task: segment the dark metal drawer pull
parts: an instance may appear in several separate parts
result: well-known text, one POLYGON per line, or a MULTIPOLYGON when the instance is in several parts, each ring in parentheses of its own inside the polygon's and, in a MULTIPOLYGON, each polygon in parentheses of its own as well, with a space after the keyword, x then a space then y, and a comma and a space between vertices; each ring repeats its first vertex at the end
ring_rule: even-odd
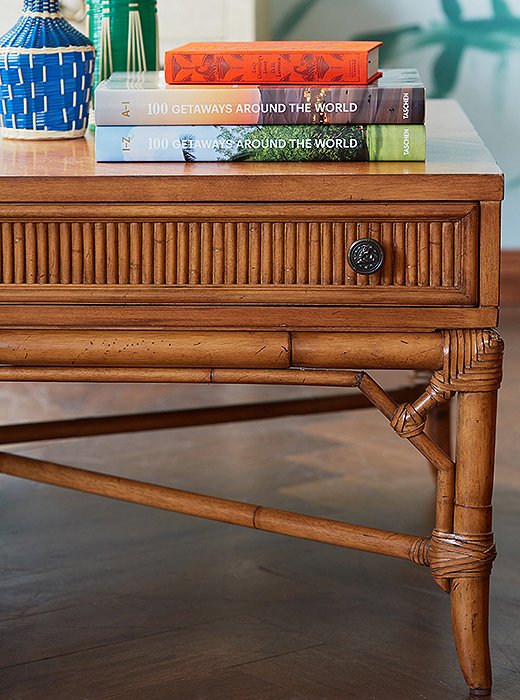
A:
POLYGON ((376 239, 366 238, 355 241, 350 247, 348 253, 348 262, 351 268, 357 273, 367 275, 375 273, 382 267, 385 256, 383 247, 376 239))

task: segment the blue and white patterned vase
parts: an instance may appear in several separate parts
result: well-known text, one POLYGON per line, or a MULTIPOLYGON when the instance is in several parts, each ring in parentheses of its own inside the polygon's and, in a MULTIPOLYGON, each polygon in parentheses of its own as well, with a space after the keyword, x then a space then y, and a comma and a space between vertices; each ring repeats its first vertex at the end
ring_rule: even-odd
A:
POLYGON ((12 29, 0 38, 0 107, 1 133, 4 138, 31 139, 47 139, 82 137, 87 127, 95 58, 95 50, 92 42, 65 20, 60 11, 59 0, 24 0, 22 15, 12 29))

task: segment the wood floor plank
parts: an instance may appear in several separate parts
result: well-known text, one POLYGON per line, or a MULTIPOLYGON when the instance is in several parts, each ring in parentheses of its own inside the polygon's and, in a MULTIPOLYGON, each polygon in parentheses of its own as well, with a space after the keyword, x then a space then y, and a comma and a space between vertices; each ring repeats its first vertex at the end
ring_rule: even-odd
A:
POLYGON ((80 652, 66 654, 32 663, 4 668, 0 677, 0 697, 22 697, 26 700, 54 697, 58 700, 76 697, 97 697, 120 691, 123 686, 130 693, 145 692, 150 682, 174 685, 177 679, 196 678, 204 675, 210 683, 214 673, 229 667, 295 650, 318 646, 321 642, 301 633, 245 615, 241 615, 179 630, 170 630, 80 652), (143 656, 143 642, 147 650, 143 656))
MULTIPOLYGON (((283 687, 277 686, 235 669, 229 669, 224 671, 210 674, 211 694, 214 698, 249 700, 287 700, 287 692, 283 687)), ((208 679, 204 677, 189 679, 177 679, 174 684, 170 682, 147 685, 144 697, 148 700, 202 700, 208 697, 208 679)), ((143 691, 132 692, 125 691, 99 695, 99 700, 143 700, 143 691)), ((307 700, 303 696, 291 694, 291 700, 307 700)))
POLYGON ((320 700, 339 700, 345 698, 362 698, 379 697, 391 700, 420 700, 426 696, 430 700, 454 700, 466 698, 468 694, 456 686, 435 678, 428 672, 428 687, 425 689, 425 677, 418 674, 408 673, 402 668, 397 674, 395 668, 382 661, 379 655, 375 656, 360 653, 356 648, 352 648, 349 655, 342 659, 332 646, 326 646, 298 651, 253 663, 241 667, 243 671, 261 679, 285 688, 287 693, 297 692, 309 698, 320 698, 320 700), (407 695, 402 693, 405 686, 407 695))

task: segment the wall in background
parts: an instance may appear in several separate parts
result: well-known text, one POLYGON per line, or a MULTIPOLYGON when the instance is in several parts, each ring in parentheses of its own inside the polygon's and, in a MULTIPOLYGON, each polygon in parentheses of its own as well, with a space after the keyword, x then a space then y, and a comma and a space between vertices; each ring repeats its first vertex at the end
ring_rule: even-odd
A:
POLYGON ((506 174, 506 198, 503 211, 503 248, 520 248, 520 96, 520 0, 432 0, 412 3, 404 0, 271 0, 272 33, 274 38, 311 39, 342 39, 367 38, 383 40, 382 63, 386 67, 417 66, 426 85, 429 97, 453 97, 459 101, 506 174))
POLYGON ((257 31, 256 24, 256 0, 158 0, 159 25, 161 50, 161 54, 165 50, 189 41, 250 40, 255 40, 257 31))

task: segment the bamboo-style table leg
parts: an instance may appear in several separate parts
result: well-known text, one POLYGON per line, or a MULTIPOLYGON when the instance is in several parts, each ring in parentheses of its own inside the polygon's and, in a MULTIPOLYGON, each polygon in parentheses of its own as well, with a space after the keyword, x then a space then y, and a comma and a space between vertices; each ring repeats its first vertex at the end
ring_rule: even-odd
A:
POLYGON ((446 335, 446 347, 443 371, 435 373, 432 381, 439 387, 458 394, 457 435, 453 524, 450 532, 444 528, 433 531, 429 552, 429 561, 433 576, 451 595, 453 629, 460 665, 472 695, 489 695, 491 691, 491 665, 488 633, 489 579, 495 554, 491 509, 493 481, 496 424, 497 390, 501 380, 503 343, 496 331, 449 331, 446 335))
MULTIPOLYGON (((473 540, 476 551, 493 552, 492 517, 491 509, 495 442, 496 391, 487 392, 465 393, 459 394, 454 525, 454 534, 463 536, 468 542, 473 540)), ((468 571, 462 571, 462 576, 453 576, 451 587, 452 623, 460 664, 471 693, 477 695, 488 695, 491 688, 491 666, 488 635, 489 582, 491 562, 483 562, 485 566, 479 567, 468 577, 468 571)))
POLYGON ((434 372, 423 394, 410 404, 402 404, 394 409, 384 397, 376 403, 390 419, 392 426, 400 436, 416 442, 424 437, 424 425, 436 410, 443 412, 437 426, 440 430, 428 439, 435 438, 432 465, 437 471, 437 491, 436 524, 427 548, 426 560, 437 583, 451 595, 453 628, 459 661, 471 695, 489 695, 491 691, 491 665, 488 634, 489 580, 495 555, 491 516, 496 424, 497 390, 501 382, 503 343, 496 330, 452 330, 444 332, 443 367, 434 372), (456 456, 455 464, 449 460, 449 412, 445 409, 454 393, 459 393, 456 456))

